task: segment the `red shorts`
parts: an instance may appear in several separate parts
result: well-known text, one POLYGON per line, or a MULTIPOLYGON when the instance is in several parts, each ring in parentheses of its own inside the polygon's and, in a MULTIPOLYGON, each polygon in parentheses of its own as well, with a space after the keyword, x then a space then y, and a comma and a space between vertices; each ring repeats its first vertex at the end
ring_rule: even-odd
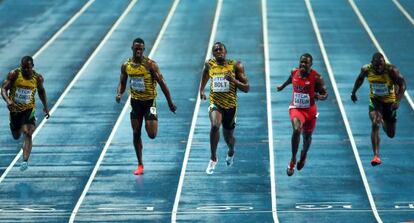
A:
POLYGON ((314 105, 309 108, 299 108, 301 109, 295 108, 290 108, 289 110, 290 118, 292 121, 295 117, 297 118, 301 121, 302 125, 302 131, 306 133, 312 133, 316 125, 316 118, 317 110, 316 105, 314 105))

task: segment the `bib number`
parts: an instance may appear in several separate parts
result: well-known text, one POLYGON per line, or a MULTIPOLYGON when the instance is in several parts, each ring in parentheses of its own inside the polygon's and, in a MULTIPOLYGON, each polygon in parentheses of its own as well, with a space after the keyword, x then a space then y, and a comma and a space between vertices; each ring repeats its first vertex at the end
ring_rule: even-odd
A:
POLYGON ((145 87, 144 78, 142 77, 133 77, 135 78, 131 78, 130 85, 132 89, 139 92, 143 92, 145 91, 145 87))
POLYGON ((229 81, 224 78, 224 76, 220 76, 222 77, 213 77, 213 84, 212 89, 213 87, 213 92, 229 92, 230 86, 230 85, 229 81))
POLYGON ((387 85, 382 83, 373 83, 372 86, 373 94, 377 96, 384 96, 389 95, 389 90, 387 85))
POLYGON ((14 99, 16 103, 21 104, 29 104, 31 101, 32 94, 32 90, 28 89, 21 88, 17 88, 15 93, 15 97, 14 99))
POLYGON ((294 96, 293 105, 297 108, 309 108, 310 106, 310 98, 309 94, 298 93, 294 92, 294 96))

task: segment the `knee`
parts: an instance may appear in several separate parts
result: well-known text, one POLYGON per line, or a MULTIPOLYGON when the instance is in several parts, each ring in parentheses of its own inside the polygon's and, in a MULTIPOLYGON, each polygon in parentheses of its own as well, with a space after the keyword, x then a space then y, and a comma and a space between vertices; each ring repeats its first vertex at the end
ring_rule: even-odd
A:
POLYGON ((15 131, 17 132, 12 132, 12 136, 14 140, 18 140, 20 138, 21 134, 19 131, 15 131))
POLYGON ((211 130, 212 132, 216 132, 219 131, 220 127, 220 124, 214 123, 213 125, 212 123, 211 130))
POLYGON ((147 134, 150 139, 155 139, 157 134, 152 132, 148 132, 147 134))
POLYGON ((300 134, 302 131, 302 127, 299 125, 294 125, 293 128, 293 133, 296 134, 300 134))
POLYGON ((33 131, 29 130, 25 130, 23 131, 24 135, 28 138, 31 138, 33 134, 33 131))
POLYGON ((137 130, 133 130, 133 137, 136 138, 140 138, 141 136, 141 132, 137 130))

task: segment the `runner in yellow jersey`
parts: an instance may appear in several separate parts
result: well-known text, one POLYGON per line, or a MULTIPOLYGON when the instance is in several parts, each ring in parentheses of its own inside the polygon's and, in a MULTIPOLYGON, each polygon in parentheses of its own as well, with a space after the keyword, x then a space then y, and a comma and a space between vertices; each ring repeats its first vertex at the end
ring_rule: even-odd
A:
POLYGON ((23 150, 23 159, 20 168, 23 171, 28 168, 28 161, 32 148, 32 135, 35 129, 36 120, 35 117, 35 99, 36 89, 43 106, 43 110, 47 119, 49 116, 49 110, 48 110, 46 94, 43 84, 43 77, 34 70, 33 69, 34 65, 32 56, 24 56, 21 60, 21 67, 15 69, 10 71, 5 81, 3 82, 1 91, 3 99, 4 99, 10 112, 10 128, 14 139, 19 139, 23 131, 24 139, 22 148, 23 150))
POLYGON ((204 90, 207 83, 210 79, 210 97, 209 116, 211 121, 210 138, 210 146, 211 154, 209 163, 206 169, 206 174, 213 174, 217 161, 217 157, 216 152, 219 139, 219 131, 221 124, 223 127, 223 135, 228 148, 226 159, 227 166, 231 166, 233 164, 235 140, 234 135, 234 130, 236 122, 237 98, 237 89, 247 93, 250 87, 242 63, 238 61, 230 60, 226 59, 227 50, 224 44, 220 42, 216 42, 213 46, 212 50, 213 58, 206 62, 203 70, 202 79, 200 85, 200 97, 202 100, 206 100, 206 96, 204 90))
POLYGON ((176 112, 176 107, 171 98, 169 90, 156 62, 144 56, 145 44, 141 38, 137 38, 133 41, 131 49, 133 53, 132 58, 128 59, 121 67, 120 81, 117 89, 116 102, 120 102, 122 95, 125 91, 128 77, 129 77, 130 87, 129 91, 131 96, 131 102, 132 110, 130 114, 131 123, 133 131, 133 142, 138 161, 138 166, 134 173, 135 175, 139 175, 143 174, 144 168, 142 157, 142 151, 141 130, 144 117, 145 119, 145 128, 148 135, 152 140, 157 136, 158 123, 157 119, 156 100, 157 93, 156 84, 158 83, 166 98, 170 109, 172 112, 176 112))
POLYGON ((362 67, 361 71, 355 82, 351 95, 351 100, 355 103, 357 100, 356 92, 362 84, 365 78, 367 78, 370 86, 370 94, 369 115, 372 122, 371 140, 373 149, 374 157, 371 162, 371 166, 375 166, 381 164, 381 160, 379 156, 379 145, 380 141, 379 132, 379 128, 381 124, 385 133, 392 139, 395 135, 397 110, 401 99, 404 95, 406 88, 405 80, 397 68, 393 65, 385 62, 384 56, 378 52, 373 55, 371 63, 362 67))

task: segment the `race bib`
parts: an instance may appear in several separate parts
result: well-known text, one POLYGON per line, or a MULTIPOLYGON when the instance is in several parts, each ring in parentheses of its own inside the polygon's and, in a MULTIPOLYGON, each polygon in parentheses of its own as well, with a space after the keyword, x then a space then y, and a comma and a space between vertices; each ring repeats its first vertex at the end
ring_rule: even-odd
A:
POLYGON ((144 78, 142 77, 133 77, 132 79, 131 77, 130 85, 132 89, 139 92, 143 92, 145 91, 145 87, 144 78))
POLYGON ((213 92, 228 92, 229 90, 230 85, 229 81, 224 78, 224 76, 220 76, 222 77, 213 77, 213 87, 212 85, 213 92))
POLYGON ((15 94, 15 96, 14 101, 19 104, 29 104, 31 101, 32 94, 32 90, 28 89, 21 88, 17 88, 15 94))
POLYGON ((294 92, 293 105, 297 108, 309 108, 310 106, 310 98, 309 94, 299 93, 294 92))
POLYGON ((372 83, 372 86, 373 94, 377 96, 384 96, 389 95, 389 91, 388 86, 384 83, 372 83))

